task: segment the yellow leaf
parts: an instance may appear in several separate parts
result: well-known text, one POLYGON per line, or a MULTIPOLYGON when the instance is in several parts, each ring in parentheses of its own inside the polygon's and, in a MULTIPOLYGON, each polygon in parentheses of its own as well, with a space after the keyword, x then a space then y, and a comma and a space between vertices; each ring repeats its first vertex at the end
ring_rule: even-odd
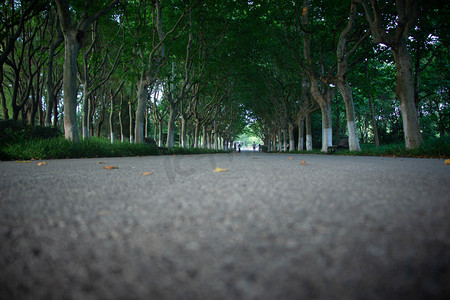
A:
POLYGON ((16 161, 19 163, 29 163, 32 161, 16 161))
POLYGON ((306 163, 303 159, 300 164, 302 165, 306 165, 306 163))
POLYGON ((215 172, 224 172, 228 171, 228 169, 224 169, 217 167, 212 171, 215 172))
POLYGON ((118 167, 111 165, 109 166, 105 166, 104 169, 118 169, 118 167))
POLYGON ((445 161, 445 165, 450 165, 450 159, 446 159, 445 161))
POLYGON ((142 174, 142 175, 146 176, 149 175, 150 175, 154 172, 145 172, 143 173, 142 174))
POLYGON ((290 157, 289 160, 292 160, 293 158, 294 157, 290 157))
POLYGON ((38 166, 47 165, 47 163, 45 162, 41 162, 37 164, 38 166))

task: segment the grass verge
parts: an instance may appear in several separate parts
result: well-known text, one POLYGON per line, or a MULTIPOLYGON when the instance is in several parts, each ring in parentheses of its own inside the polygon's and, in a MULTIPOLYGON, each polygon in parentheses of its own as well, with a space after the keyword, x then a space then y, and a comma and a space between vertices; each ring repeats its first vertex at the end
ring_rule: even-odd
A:
POLYGON ((177 154, 201 154, 222 152, 226 151, 217 151, 209 149, 186 149, 182 148, 164 149, 160 149, 152 145, 143 143, 141 144, 132 144, 128 142, 116 142, 112 145, 108 139, 100 138, 90 138, 89 140, 83 141, 77 144, 66 140, 62 137, 57 138, 45 139, 34 139, 27 141, 22 141, 1 146, 0 151, 0 160, 19 160, 42 159, 84 158, 107 157, 119 157, 144 156, 166 154, 170 155, 177 154))
MULTIPOLYGON (((384 145, 377 147, 373 144, 361 144, 361 151, 340 150, 333 155, 362 156, 377 156, 400 157, 432 158, 450 158, 450 137, 447 136, 442 138, 434 138, 425 140, 419 148, 415 149, 406 149, 404 143, 384 145)), ((309 154, 323 154, 319 149, 315 149, 312 151, 302 151, 286 152, 286 153, 309 154)))

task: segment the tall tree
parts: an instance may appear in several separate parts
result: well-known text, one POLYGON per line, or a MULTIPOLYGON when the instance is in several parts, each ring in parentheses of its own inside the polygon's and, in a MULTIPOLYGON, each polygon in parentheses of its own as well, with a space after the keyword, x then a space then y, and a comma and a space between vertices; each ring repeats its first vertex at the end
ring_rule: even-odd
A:
POLYGON ((77 62, 79 51, 83 44, 84 38, 86 31, 94 21, 107 14, 120 0, 112 0, 105 6, 95 11, 92 16, 88 16, 93 5, 91 1, 87 1, 81 11, 82 15, 81 19, 76 26, 72 21, 71 9, 67 0, 55 0, 61 27, 64 37, 65 52, 63 70, 64 112, 64 130, 66 139, 71 140, 75 142, 79 142, 79 137, 76 111, 77 113, 77 62))
POLYGON ((358 0, 362 5, 364 9, 366 18, 369 24, 374 43, 387 45, 392 51, 397 70, 397 79, 396 94, 400 103, 406 148, 411 149, 419 147, 422 143, 422 136, 420 130, 418 117, 414 99, 414 85, 412 60, 408 48, 408 37, 417 20, 419 12, 418 6, 419 0, 396 0, 395 5, 395 12, 390 11, 390 5, 380 6, 379 0, 370 0, 369 3, 365 0, 358 0))

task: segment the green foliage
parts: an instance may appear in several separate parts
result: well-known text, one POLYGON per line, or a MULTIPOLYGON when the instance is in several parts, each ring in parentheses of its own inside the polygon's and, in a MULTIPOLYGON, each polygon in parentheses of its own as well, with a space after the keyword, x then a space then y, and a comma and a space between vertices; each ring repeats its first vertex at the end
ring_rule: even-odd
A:
POLYGON ((49 139, 57 137, 61 135, 61 132, 57 129, 49 127, 45 127, 39 126, 32 127, 32 126, 23 122, 17 122, 10 120, 0 120, 0 146, 6 146, 13 143, 18 143, 31 140, 38 139, 49 139))

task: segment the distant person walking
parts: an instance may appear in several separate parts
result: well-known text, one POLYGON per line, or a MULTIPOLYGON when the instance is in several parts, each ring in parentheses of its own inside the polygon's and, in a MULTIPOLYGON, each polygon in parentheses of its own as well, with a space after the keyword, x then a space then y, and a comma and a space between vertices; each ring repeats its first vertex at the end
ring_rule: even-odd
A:
POLYGON ((252 146, 253 146, 253 151, 257 150, 256 149, 256 143, 254 142, 252 146))
POLYGON ((241 145, 239 142, 238 147, 238 151, 240 154, 241 150, 241 145))

